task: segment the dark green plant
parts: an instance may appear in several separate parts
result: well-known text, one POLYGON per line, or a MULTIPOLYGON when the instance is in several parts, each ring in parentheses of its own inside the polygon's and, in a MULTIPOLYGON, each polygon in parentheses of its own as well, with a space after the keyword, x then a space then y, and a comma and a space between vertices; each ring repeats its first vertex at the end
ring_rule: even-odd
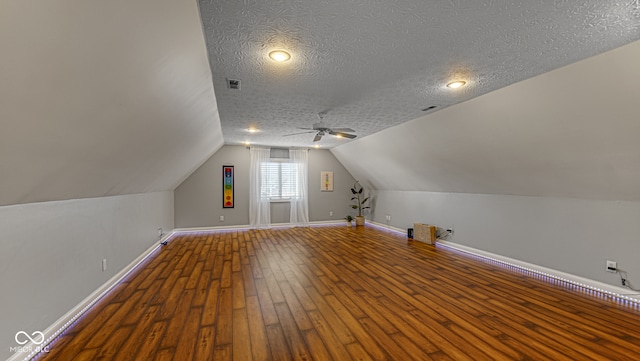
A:
POLYGON ((369 199, 369 197, 364 197, 363 192, 364 188, 359 184, 359 181, 356 181, 351 189, 352 194, 355 195, 351 199, 352 201, 356 201, 356 203, 351 205, 351 208, 358 210, 358 216, 362 217, 362 210, 371 208, 369 206, 365 206, 365 204, 369 199))
POLYGON ((343 219, 350 223, 352 222, 354 218, 350 215, 348 215, 343 219))

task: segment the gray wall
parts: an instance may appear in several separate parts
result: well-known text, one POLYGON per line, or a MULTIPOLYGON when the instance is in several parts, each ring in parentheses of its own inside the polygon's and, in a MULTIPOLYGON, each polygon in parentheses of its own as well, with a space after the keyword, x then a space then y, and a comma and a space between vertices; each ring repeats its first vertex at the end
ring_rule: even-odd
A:
POLYGON ((159 240, 157 228, 161 227, 166 231, 173 229, 173 192, 158 192, 142 194, 28 204, 0 207, 0 289, 3 295, 0 299, 0 360, 10 356, 9 347, 16 346, 14 339, 16 332, 24 330, 26 332, 43 331, 88 296, 151 246, 159 240), (102 272, 102 261, 107 258, 107 271, 102 272))
POLYGON ((369 136, 360 138, 332 149, 332 153, 353 175, 378 192, 375 202, 375 220, 387 224, 386 215, 391 215, 391 225, 404 229, 417 221, 455 228, 453 242, 618 286, 620 282, 618 275, 605 272, 605 259, 618 261, 636 287, 640 288, 640 189, 640 152, 638 110, 640 87, 630 88, 615 86, 639 78, 640 41, 628 45, 440 110, 369 136))
POLYGON ((619 83, 628 84, 631 79, 640 79, 640 41, 615 50, 515 84, 370 135, 351 141, 330 150, 352 175, 378 190, 517 195, 604 200, 640 201, 640 124, 638 110, 640 87, 628 88, 615 86, 619 83))
POLYGON ((352 194, 350 190, 356 180, 353 177, 335 157, 329 150, 317 150, 313 149, 309 151, 309 196, 310 200, 309 205, 309 217, 311 221, 335 220, 339 220, 343 218, 348 214, 355 215, 355 211, 350 208, 352 194), (320 171, 334 171, 334 192, 325 192, 321 191, 320 171), (329 216, 330 212, 333 212, 333 216, 329 216))
POLYGON ((194 172, 180 185, 174 190, 175 218, 175 226, 179 228, 232 225, 244 225, 248 224, 249 215, 248 211, 249 201, 249 181, 250 151, 244 146, 223 146, 200 167, 194 172), (234 165, 234 191, 235 201, 234 208, 222 208, 222 165, 234 165), (219 221, 220 216, 224 216, 224 222, 219 221))
POLYGON ((621 286, 619 275, 605 272, 606 260, 618 261, 618 267, 628 272, 628 279, 640 289, 640 264, 637 260, 640 250, 640 202, 604 201, 563 198, 475 194, 463 194, 410 191, 378 191, 375 201, 374 221, 387 224, 385 216, 391 215, 391 225, 403 229, 411 227, 414 222, 433 224, 443 228, 454 227, 452 242, 554 269, 617 286, 621 286))
POLYGON ((45 3, 0 1, 0 127, 0 205, 24 204, 69 199, 79 199, 172 190, 224 143, 201 20, 197 1, 158 1, 154 0, 93 2, 80 3, 64 0, 50 0, 45 3))
MULTIPOLYGON (((242 146, 224 146, 182 183, 174 192, 175 202, 175 227, 180 228, 243 225, 249 225, 249 175, 250 155, 249 148, 242 146), (222 209, 222 179, 221 170, 223 165, 234 165, 235 177, 235 209, 222 209), (220 221, 220 216, 224 216, 224 221, 220 221)), ((351 195, 350 188, 355 180, 329 151, 312 149, 309 152, 309 213, 310 221, 340 220, 348 214, 353 214, 349 207, 351 195), (334 192, 320 192, 320 171, 334 171, 334 192)), ((271 203, 272 223, 289 223, 289 204, 285 202, 271 203)))

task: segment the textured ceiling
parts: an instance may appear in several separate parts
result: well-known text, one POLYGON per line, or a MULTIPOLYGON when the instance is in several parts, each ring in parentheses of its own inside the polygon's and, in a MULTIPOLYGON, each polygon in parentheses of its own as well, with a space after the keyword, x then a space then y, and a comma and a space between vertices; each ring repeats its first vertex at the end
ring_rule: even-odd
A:
POLYGON ((333 153, 357 180, 376 190, 413 191, 565 197, 588 199, 640 201, 640 116, 638 111, 640 68, 640 40, 599 55, 506 87, 463 103, 391 128, 365 138, 332 149, 333 153))
MULTIPOLYGON (((311 146, 314 134, 286 137, 281 135, 298 132, 298 127, 309 127, 317 120, 316 113, 326 112, 325 123, 331 126, 348 127, 356 130, 359 138, 425 115, 421 109, 434 105, 438 107, 433 112, 633 41, 640 38, 640 7, 637 0, 617 1, 590 0, 586 1, 539 0, 533 1, 435 1, 413 0, 396 1, 264 0, 229 1, 221 0, 200 0, 200 9, 225 143, 236 144, 246 141, 256 144, 279 146, 311 146), (268 51, 285 48, 291 52, 293 58, 285 63, 275 63, 268 58, 268 51), (464 79, 469 85, 455 92, 443 86, 452 79, 464 79), (241 80, 241 90, 227 89, 227 78, 241 80), (260 133, 251 134, 245 130, 251 126, 259 127, 260 133)), ((324 147, 333 147, 350 141, 326 136, 318 143, 324 147)))

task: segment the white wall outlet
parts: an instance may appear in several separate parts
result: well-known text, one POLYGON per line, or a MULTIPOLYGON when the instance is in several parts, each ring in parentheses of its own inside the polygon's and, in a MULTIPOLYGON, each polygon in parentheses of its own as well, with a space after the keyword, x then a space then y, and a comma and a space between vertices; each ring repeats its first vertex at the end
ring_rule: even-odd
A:
POLYGON ((224 217, 222 214, 219 218, 220 223, 221 222, 224 222, 224 217))
POLYGON ((386 219, 387 221, 391 221, 391 216, 390 215, 386 215, 386 219))
POLYGON ((606 260, 606 269, 608 272, 615 273, 617 272, 617 262, 613 261, 606 260))
POLYGON ((102 260, 102 270, 103 272, 107 270, 107 260, 106 258, 102 260))
POLYGON ((448 236, 448 240, 452 240, 454 235, 454 225, 450 225, 450 226, 446 228, 446 234, 442 235, 444 236, 448 236))
POLYGON ((333 216, 333 211, 330 211, 329 214, 329 216, 333 216))

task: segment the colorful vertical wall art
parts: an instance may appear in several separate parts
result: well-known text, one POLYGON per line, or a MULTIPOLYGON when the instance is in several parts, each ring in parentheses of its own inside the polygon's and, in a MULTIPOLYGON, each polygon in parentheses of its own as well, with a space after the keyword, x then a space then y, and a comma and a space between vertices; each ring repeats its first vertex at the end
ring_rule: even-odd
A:
POLYGON ((331 171, 321 171, 321 191, 325 191, 332 192, 334 187, 333 186, 333 172, 331 171))
POLYGON ((234 166, 223 165, 223 208, 234 208, 234 166))

